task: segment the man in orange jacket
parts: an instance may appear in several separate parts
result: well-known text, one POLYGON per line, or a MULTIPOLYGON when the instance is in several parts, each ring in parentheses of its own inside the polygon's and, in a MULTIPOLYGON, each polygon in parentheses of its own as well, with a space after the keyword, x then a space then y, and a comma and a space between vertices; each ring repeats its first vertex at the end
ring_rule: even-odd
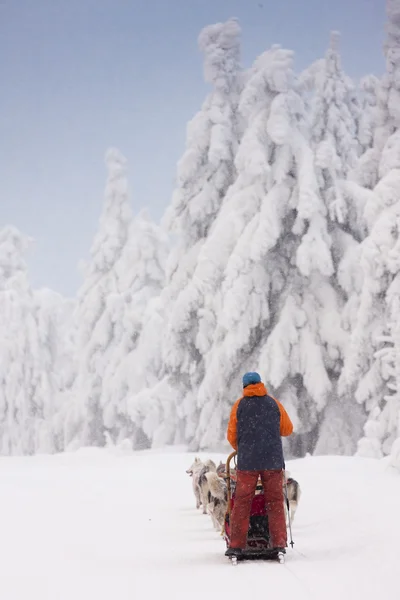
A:
POLYGON ((290 436, 293 431, 293 425, 283 406, 268 394, 259 374, 252 372, 243 375, 243 395, 232 407, 226 438, 237 452, 237 479, 234 505, 231 516, 231 535, 230 546, 226 552, 226 556, 240 556, 246 546, 252 500, 254 496, 259 475, 263 484, 271 538, 273 548, 284 552, 287 545, 287 536, 284 510, 283 481, 284 460, 281 436, 290 436))

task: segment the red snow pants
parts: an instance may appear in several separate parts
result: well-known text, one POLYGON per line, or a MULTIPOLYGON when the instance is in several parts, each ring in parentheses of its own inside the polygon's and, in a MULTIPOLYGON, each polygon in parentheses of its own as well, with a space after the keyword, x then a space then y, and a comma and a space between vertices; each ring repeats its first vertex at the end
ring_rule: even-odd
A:
POLYGON ((284 508, 283 481, 283 471, 270 470, 258 471, 242 471, 238 470, 234 505, 231 516, 231 534, 230 547, 243 549, 246 547, 251 507, 256 488, 258 477, 260 475, 263 486, 272 544, 272 547, 279 548, 285 548, 287 545, 287 535, 284 508))

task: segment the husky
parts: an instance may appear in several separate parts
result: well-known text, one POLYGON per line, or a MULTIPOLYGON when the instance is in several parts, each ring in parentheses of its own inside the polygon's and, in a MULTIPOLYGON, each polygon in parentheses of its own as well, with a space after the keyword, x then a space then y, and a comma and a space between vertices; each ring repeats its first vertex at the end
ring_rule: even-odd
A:
MULTIPOLYGON (((226 465, 220 461, 216 471, 220 478, 223 478, 225 481, 227 478, 226 465)), ((232 480, 236 480, 237 474, 236 469, 230 469, 230 476, 232 480)))
POLYGON ((221 477, 224 477, 226 473, 226 466, 221 460, 216 470, 217 474, 221 477))
POLYGON ((285 513, 288 520, 289 516, 292 524, 294 519, 298 506, 301 494, 301 489, 299 483, 289 475, 291 474, 287 471, 284 471, 284 492, 285 497, 284 501, 285 509, 285 513), (287 486, 287 500, 286 497, 286 488, 287 486), (289 512, 288 509, 288 503, 289 505, 289 512), (285 485, 286 480, 286 487, 285 485))
POLYGON ((211 471, 216 472, 217 467, 212 460, 208 460, 203 463, 197 456, 190 467, 186 471, 192 478, 192 486, 196 501, 196 508, 198 509, 203 505, 203 514, 207 514, 208 494, 208 482, 205 476, 207 472, 211 471))
POLYGON ((202 461, 198 457, 194 457, 196 458, 192 464, 186 471, 192 478, 192 485, 193 491, 196 501, 196 509, 200 508, 201 504, 201 500, 199 484, 199 475, 203 465, 202 461))
POLYGON ((215 464, 212 460, 207 460, 204 465, 200 471, 199 476, 199 484, 201 503, 203 507, 203 514, 207 514, 207 508, 209 501, 209 485, 207 475, 211 472, 216 474, 216 470, 217 468, 215 464))
POLYGON ((224 529, 225 516, 227 508, 228 498, 227 486, 225 480, 219 476, 217 472, 210 471, 205 474, 208 484, 209 491, 208 494, 208 502, 207 509, 211 517, 215 529, 219 531, 222 536, 224 529))

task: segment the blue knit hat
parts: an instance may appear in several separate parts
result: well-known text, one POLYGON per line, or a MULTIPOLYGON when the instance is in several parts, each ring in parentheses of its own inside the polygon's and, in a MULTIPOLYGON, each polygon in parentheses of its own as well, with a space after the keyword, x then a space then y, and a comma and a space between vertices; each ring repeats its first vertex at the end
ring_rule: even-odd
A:
POLYGON ((261 382, 261 378, 259 374, 255 372, 247 372, 243 377, 243 388, 244 388, 252 384, 262 383, 261 382))

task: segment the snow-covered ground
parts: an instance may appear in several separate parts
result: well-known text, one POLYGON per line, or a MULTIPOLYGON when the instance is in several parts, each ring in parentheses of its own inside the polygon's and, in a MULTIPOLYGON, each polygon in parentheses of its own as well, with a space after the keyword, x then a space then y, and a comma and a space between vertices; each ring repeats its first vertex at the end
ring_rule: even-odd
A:
MULTIPOLYGON (((73 454, 0 459, 0 600, 156 600, 160 599, 195 600, 270 598, 277 600, 374 600, 378 597, 389 600, 399 598, 398 547, 400 536, 400 476, 377 461, 353 458, 331 457, 309 458, 288 463, 288 468, 304 489, 294 526, 295 550, 288 549, 286 564, 259 562, 241 563, 235 570, 224 556, 225 544, 212 527, 210 518, 195 509, 190 480, 185 471, 194 456, 179 450, 162 450, 124 455, 105 450, 85 449, 73 454)), ((225 456, 211 455, 218 460, 225 456)))

